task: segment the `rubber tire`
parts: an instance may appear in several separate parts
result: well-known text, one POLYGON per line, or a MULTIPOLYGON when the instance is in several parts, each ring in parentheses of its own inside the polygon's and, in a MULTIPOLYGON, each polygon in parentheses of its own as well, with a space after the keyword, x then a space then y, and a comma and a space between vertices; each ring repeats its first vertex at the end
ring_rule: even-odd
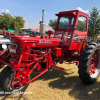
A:
MULTIPOLYGON (((2 81, 2 89, 6 92, 18 92, 19 94, 20 90, 22 92, 27 88, 29 84, 26 85, 21 87, 22 88, 16 89, 14 89, 10 90, 10 84, 15 75, 15 72, 10 70, 9 70, 5 76, 4 77, 2 81)), ((30 80, 30 75, 29 78, 28 80, 30 80)))
MULTIPOLYGON (((88 85, 93 83, 98 79, 100 71, 100 65, 96 66, 99 68, 95 70, 97 71, 93 74, 93 77, 91 77, 91 75, 89 73, 89 66, 90 60, 94 52, 94 51, 99 49, 100 51, 100 43, 96 42, 90 42, 90 43, 86 45, 82 52, 80 56, 78 68, 79 77, 83 83, 88 84, 88 85)), ((99 54, 98 56, 100 56, 99 54)))
POLYGON ((8 66, 7 66, 1 71, 0 76, 0 86, 2 89, 2 82, 3 78, 8 71, 12 69, 8 66))

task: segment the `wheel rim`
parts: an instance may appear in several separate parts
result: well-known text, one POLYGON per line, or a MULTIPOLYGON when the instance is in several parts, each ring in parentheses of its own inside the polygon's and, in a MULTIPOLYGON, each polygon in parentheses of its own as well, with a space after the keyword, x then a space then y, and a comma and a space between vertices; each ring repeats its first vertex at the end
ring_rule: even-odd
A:
POLYGON ((22 85, 22 83, 20 81, 15 78, 13 79, 11 84, 12 88, 17 89, 19 89, 22 85))
POLYGON ((93 54, 90 60, 89 69, 89 73, 92 78, 95 78, 98 74, 100 70, 100 51, 98 50, 96 50, 93 54))
POLYGON ((13 77, 12 81, 9 82, 11 82, 10 87, 10 91, 13 92, 18 92, 24 88, 24 86, 22 86, 22 83, 14 78, 13 77))

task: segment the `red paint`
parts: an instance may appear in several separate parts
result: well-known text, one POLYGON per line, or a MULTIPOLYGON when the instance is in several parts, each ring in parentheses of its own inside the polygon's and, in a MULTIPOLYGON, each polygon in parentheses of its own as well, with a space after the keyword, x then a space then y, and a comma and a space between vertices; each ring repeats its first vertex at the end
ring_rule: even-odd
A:
MULTIPOLYGON (((11 38, 11 42, 12 44, 10 45, 11 53, 11 57, 6 57, 9 52, 9 50, 4 53, 5 54, 0 55, 0 59, 1 65, 4 64, 5 64, 11 67, 11 70, 16 72, 16 75, 13 81, 12 82, 12 87, 17 88, 18 88, 23 85, 28 84, 33 81, 39 77, 43 74, 47 72, 50 68, 55 68, 59 70, 64 71, 65 69, 54 65, 53 63, 56 62, 63 63, 63 61, 67 61, 69 62, 76 61, 78 65, 79 56, 80 58, 80 53, 87 43, 87 38, 88 20, 88 14, 78 10, 73 10, 71 11, 66 11, 60 12, 57 14, 56 14, 58 17, 57 24, 55 29, 55 33, 54 33, 50 30, 48 31, 49 35, 47 36, 43 35, 42 39, 41 36, 42 35, 34 36, 16 35, 12 36, 11 38), (75 25, 76 27, 78 23, 78 19, 80 15, 86 18, 87 19, 86 24, 86 32, 77 31, 77 29, 75 29, 75 25), (67 16, 64 18, 68 18, 69 22, 67 23, 69 24, 68 29, 64 29, 58 28, 60 18, 64 16, 67 16), (40 73, 29 81, 28 82, 29 75, 34 71, 38 72, 40 73), (73 41, 74 35, 81 35, 83 36, 78 36, 77 41, 73 41), (19 84, 19 86, 18 87, 14 87, 14 84, 19 84), (74 18, 72 27, 71 25, 72 23, 72 18, 74 18), (19 69, 23 66, 23 70, 19 69), (68 17, 71 15, 73 17, 68 17), (13 50, 15 51, 17 52, 13 52, 13 50)), ((94 66, 89 66, 92 67, 94 66)))
POLYGON ((94 74, 96 69, 97 69, 97 66, 99 62, 98 59, 98 51, 95 51, 91 58, 89 66, 89 71, 90 75, 94 74))

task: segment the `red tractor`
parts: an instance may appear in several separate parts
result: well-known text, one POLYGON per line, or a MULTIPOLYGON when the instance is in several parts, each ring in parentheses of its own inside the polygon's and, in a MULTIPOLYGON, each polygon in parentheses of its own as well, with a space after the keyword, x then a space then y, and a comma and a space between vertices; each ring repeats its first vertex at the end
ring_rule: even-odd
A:
POLYGON ((16 34, 13 32, 4 32, 4 34, 3 34, 5 38, 11 39, 9 38, 12 36, 16 34))
POLYGON ((2 71, 0 75, 0 85, 3 90, 6 91, 12 92, 17 91, 24 91, 28 85, 30 83, 48 71, 52 68, 55 68, 59 70, 63 71, 66 69, 56 66, 57 63, 63 63, 63 61, 70 62, 74 61, 78 66, 78 69, 79 77, 83 83, 88 84, 94 83, 97 79, 99 75, 100 69, 100 53, 100 46, 99 42, 95 41, 89 42, 88 37, 87 39, 88 23, 88 14, 78 10, 73 10, 71 11, 67 11, 59 12, 59 13, 55 15, 58 16, 57 24, 55 29, 55 33, 52 31, 48 30, 49 35, 34 36, 16 35, 12 36, 11 39, 11 43, 8 50, 4 51, 0 56, 0 66, 7 65, 2 71), (79 25, 79 21, 77 20, 81 17, 85 18, 84 22, 86 23, 85 27, 83 28, 78 29, 79 25), (38 75, 32 78, 30 78, 30 76, 33 71, 35 71, 39 73, 38 75), (79 30, 82 29, 82 31, 79 30))

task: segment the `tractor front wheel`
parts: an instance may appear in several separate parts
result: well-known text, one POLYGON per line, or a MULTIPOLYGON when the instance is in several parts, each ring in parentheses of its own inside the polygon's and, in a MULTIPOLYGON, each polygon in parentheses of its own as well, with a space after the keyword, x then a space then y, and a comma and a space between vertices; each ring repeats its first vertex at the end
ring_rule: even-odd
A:
MULTIPOLYGON (((9 70, 3 78, 2 83, 2 88, 6 93, 6 91, 9 92, 13 92, 11 93, 16 92, 18 92, 23 91, 27 88, 29 84, 25 85, 26 86, 21 86, 21 82, 17 80, 14 80, 15 76, 15 72, 10 70, 9 70)), ((30 80, 30 75, 29 78, 28 80, 30 80)))
POLYGON ((100 71, 100 44, 97 42, 90 42, 90 43, 86 45, 82 52, 80 57, 79 62, 78 69, 79 67, 78 74, 79 72, 79 77, 83 83, 88 84, 92 84, 93 83, 98 79, 100 71))

